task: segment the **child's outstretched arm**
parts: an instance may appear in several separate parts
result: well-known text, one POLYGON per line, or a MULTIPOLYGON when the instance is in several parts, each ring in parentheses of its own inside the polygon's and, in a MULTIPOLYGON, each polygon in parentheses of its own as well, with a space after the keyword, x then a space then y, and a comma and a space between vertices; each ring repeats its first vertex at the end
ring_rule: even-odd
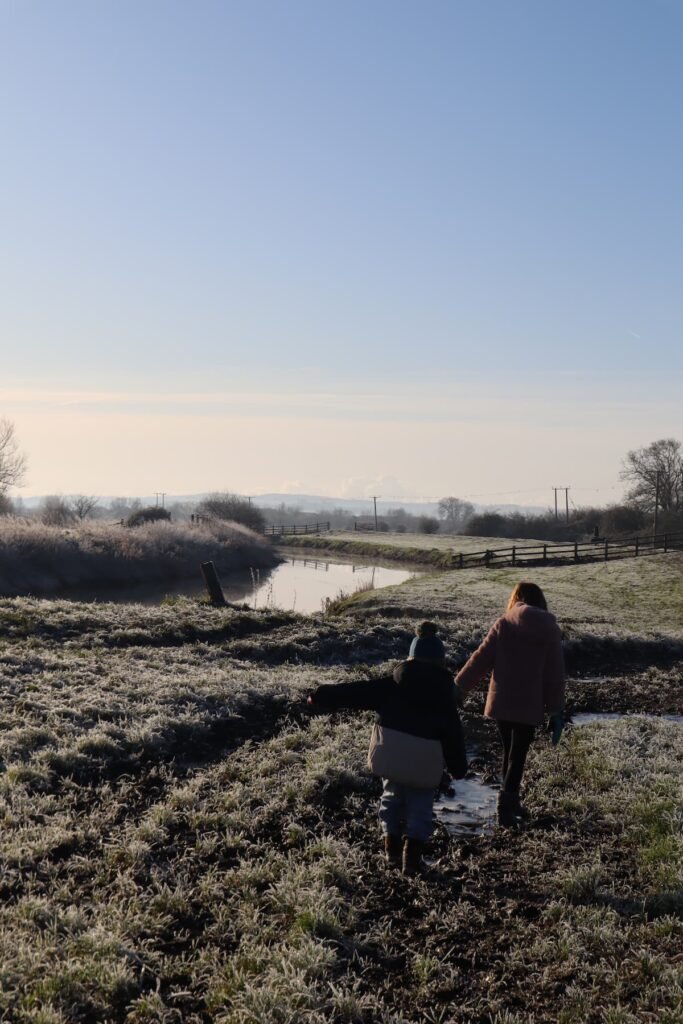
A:
POLYGON ((350 683, 333 684, 321 686, 312 692, 307 699, 307 705, 319 710, 337 710, 343 708, 357 710, 377 710, 386 700, 395 684, 391 676, 381 678, 350 683))

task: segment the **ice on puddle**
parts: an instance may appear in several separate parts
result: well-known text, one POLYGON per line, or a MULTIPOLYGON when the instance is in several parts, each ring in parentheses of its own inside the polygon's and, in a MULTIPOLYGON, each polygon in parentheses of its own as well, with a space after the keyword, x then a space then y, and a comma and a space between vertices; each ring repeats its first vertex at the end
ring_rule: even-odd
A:
POLYGON ((478 778, 474 777, 453 782, 454 796, 442 796, 436 801, 434 809, 437 818, 449 832, 455 835, 481 835, 492 831, 494 827, 498 791, 478 778))

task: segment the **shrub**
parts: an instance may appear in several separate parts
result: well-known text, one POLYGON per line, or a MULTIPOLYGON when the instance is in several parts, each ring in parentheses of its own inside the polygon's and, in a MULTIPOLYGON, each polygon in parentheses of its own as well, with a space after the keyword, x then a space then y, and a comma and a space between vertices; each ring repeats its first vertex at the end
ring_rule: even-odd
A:
POLYGON ((261 510, 251 504, 248 500, 227 492, 220 493, 216 492, 201 501, 197 507, 197 513, 214 519, 239 523, 259 532, 263 532, 265 525, 265 517, 261 510))
POLYGON ((160 506, 149 506, 151 507, 142 508, 129 515, 124 524, 129 527, 137 527, 145 524, 163 521, 170 521, 171 517, 170 513, 164 508, 160 506))
POLYGON ((464 528, 464 533, 471 536, 476 536, 501 537, 506 535, 506 517, 498 513, 482 513, 471 517, 464 528))
POLYGON ((435 534, 439 532, 440 526, 439 520, 434 517, 426 516, 421 516, 418 520, 418 532, 422 534, 435 534))

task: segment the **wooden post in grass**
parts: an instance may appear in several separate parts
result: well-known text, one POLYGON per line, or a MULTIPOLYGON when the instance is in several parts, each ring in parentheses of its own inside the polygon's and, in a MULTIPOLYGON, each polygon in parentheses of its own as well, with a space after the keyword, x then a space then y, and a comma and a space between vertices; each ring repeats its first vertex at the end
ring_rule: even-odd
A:
POLYGON ((578 550, 578 544, 575 540, 574 545, 574 562, 578 563, 579 559, 578 550))
POLYGON ((226 604, 226 601, 219 578, 216 570, 213 561, 208 561, 200 564, 201 570, 210 600, 212 605, 221 606, 226 604))
POLYGON ((609 542, 606 538, 604 548, 604 557, 605 561, 607 561, 609 556, 609 542))
POLYGON ((512 546, 512 566, 516 566, 516 546, 512 546))
POLYGON ((638 557, 639 553, 639 536, 636 536, 635 541, 635 557, 638 557))

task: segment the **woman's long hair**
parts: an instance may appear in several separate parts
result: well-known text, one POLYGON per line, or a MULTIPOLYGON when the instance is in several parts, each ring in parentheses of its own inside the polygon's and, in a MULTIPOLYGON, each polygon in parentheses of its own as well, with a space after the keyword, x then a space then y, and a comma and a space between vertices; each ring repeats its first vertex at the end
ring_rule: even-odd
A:
POLYGON ((509 611, 515 604, 522 603, 536 607, 541 609, 547 611, 547 603, 543 592, 539 586, 532 582, 522 581, 515 586, 510 596, 506 610, 509 611))

